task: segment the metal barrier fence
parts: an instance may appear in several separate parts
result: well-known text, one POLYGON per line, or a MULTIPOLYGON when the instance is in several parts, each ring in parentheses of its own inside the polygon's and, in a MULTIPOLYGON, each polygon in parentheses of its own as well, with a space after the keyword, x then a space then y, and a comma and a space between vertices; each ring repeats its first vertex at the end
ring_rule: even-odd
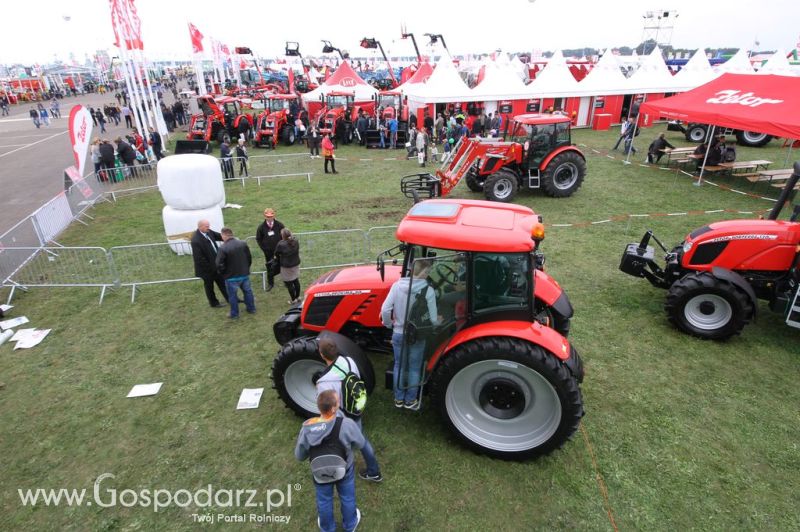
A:
MULTIPOLYGON (((0 251, 0 270, 4 279, 3 286, 12 287, 8 302, 13 298, 15 290, 33 287, 101 287, 100 300, 101 305, 108 288, 131 288, 131 302, 135 301, 136 293, 142 286, 195 280, 190 244, 158 243, 136 245, 116 246, 107 250, 101 247, 60 247, 24 246, 6 247, 0 251)), ((301 269, 305 272, 373 262, 379 252, 396 245, 393 226, 382 226, 366 230, 352 229, 294 233, 300 242, 301 269)), ((250 248, 253 259, 252 275, 261 275, 262 288, 266 289, 266 275, 263 255, 253 235, 244 239, 250 248)))

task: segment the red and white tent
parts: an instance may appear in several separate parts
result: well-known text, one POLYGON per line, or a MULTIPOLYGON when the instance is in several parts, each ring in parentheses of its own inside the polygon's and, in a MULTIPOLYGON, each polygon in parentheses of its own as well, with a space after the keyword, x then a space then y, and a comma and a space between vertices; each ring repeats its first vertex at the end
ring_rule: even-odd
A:
POLYGON ((426 83, 432 74, 433 72, 433 67, 426 61, 421 64, 413 75, 396 89, 402 91, 414 84, 426 83))
POLYGON ((370 100, 377 90, 366 82, 355 72, 347 61, 344 61, 334 73, 324 83, 314 90, 307 93, 303 97, 305 101, 315 101, 319 99, 321 95, 326 95, 331 92, 337 91, 350 92, 355 92, 355 100, 359 101, 370 100))
POLYGON ((692 90, 668 98, 642 103, 640 114, 646 115, 645 122, 649 124, 653 120, 662 117, 690 122, 697 122, 730 128, 769 134, 774 136, 800 139, 800 90, 800 77, 746 74, 724 74, 718 78, 692 90))

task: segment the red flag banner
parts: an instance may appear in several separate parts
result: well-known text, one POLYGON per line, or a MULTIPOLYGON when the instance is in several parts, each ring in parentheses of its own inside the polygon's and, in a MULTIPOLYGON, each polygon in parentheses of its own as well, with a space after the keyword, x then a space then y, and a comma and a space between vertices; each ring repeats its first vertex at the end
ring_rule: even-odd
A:
POLYGON ((202 33, 191 23, 188 23, 189 31, 192 44, 193 52, 195 53, 199 53, 203 52, 203 48, 202 41, 204 37, 202 33))
POLYGON ((127 50, 138 49, 143 50, 143 42, 141 36, 141 21, 138 16, 133 0, 109 0, 112 22, 112 26, 115 37, 115 46, 120 47, 123 41, 127 50))

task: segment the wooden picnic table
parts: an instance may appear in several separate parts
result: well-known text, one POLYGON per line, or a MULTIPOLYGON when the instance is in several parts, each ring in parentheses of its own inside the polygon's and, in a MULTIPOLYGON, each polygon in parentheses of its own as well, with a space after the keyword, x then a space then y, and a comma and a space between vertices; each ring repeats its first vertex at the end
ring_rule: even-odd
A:
POLYGON ((772 161, 764 160, 753 160, 751 161, 744 161, 724 162, 719 164, 719 166, 730 169, 732 172, 736 170, 746 170, 750 169, 757 170, 763 166, 765 171, 768 165, 772 164, 772 161))
POLYGON ((758 171, 755 175, 746 177, 748 180, 754 183, 759 182, 763 182, 765 181, 771 183, 779 181, 786 181, 792 174, 793 171, 790 167, 785 169, 771 169, 758 171))

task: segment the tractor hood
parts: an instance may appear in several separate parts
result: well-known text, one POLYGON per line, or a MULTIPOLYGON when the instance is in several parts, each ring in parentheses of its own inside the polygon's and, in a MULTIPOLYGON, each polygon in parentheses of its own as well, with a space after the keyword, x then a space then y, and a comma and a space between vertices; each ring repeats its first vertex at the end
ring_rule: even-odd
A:
POLYGON ((680 262, 686 267, 701 270, 709 270, 714 266, 736 270, 786 271, 790 268, 798 252, 797 248, 800 243, 800 224, 793 222, 774 220, 757 220, 748 219, 717 222, 697 229, 687 236, 682 246, 684 252, 680 262))
POLYGON ((380 279, 380 273, 374 265, 345 268, 328 272, 319 277, 309 288, 308 293, 315 293, 328 292, 332 290, 388 289, 400 276, 400 266, 386 265, 384 280, 380 279))

